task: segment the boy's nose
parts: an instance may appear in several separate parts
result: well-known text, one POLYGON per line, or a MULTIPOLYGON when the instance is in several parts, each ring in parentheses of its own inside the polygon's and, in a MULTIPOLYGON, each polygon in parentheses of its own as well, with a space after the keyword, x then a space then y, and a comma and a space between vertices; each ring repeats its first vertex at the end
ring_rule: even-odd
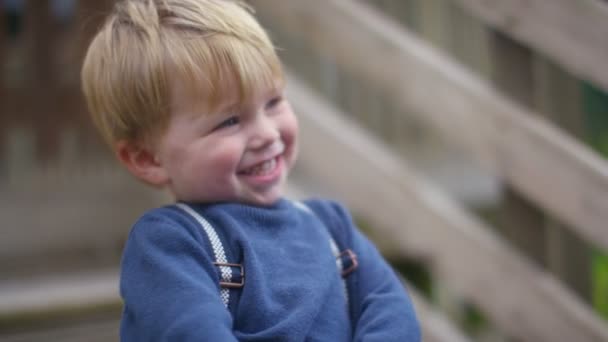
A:
POLYGON ((264 116, 262 116, 256 120, 256 124, 254 125, 251 139, 249 144, 251 149, 257 149, 264 148, 269 145, 276 141, 280 136, 280 134, 277 125, 270 119, 264 116))

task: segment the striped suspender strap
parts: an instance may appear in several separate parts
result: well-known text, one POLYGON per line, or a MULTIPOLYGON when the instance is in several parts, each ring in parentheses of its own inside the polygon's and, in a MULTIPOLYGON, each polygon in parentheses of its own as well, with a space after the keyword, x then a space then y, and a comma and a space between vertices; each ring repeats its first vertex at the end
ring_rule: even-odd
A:
POLYGON ((243 270, 241 265, 227 263, 227 261, 224 247, 217 233, 211 224, 189 206, 183 203, 177 203, 176 206, 191 216, 200 224, 207 236, 212 247, 213 253, 215 260, 214 264, 220 269, 220 298, 227 308, 230 300, 230 293, 229 288, 242 287, 244 278, 243 270), (241 284, 232 282, 233 275, 232 268, 234 267, 240 267, 241 275, 241 284))
MULTIPOLYGON (((332 252, 336 259, 336 264, 338 271, 341 275, 343 279, 343 286, 347 304, 347 306, 349 302, 348 289, 347 285, 346 278, 350 273, 356 269, 358 265, 356 256, 352 250, 348 249, 340 252, 339 248, 335 240, 332 235, 329 227, 326 227, 329 235, 329 239, 330 245, 332 252), (344 262, 346 257, 349 263, 345 270, 345 265, 344 262)), ((293 201, 294 205, 298 208, 320 219, 307 205, 299 201, 293 201)))
MULTIPOLYGON (((336 263, 338 271, 338 272, 342 272, 343 268, 343 263, 341 258, 339 249, 334 239, 330 235, 330 243, 332 251, 336 259, 336 263)), ((347 285, 345 277, 344 279, 343 277, 342 281, 344 293, 346 299, 347 307, 349 303, 349 301, 348 289, 347 285)))

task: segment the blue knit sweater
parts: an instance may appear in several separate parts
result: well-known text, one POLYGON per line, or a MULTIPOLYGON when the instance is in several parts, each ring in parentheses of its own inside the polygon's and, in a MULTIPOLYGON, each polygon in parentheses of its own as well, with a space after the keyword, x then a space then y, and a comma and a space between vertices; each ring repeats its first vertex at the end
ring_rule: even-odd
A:
POLYGON ((120 333, 122 341, 381 341, 420 341, 420 332, 411 301, 393 272, 374 247, 353 225, 350 217, 344 208, 334 202, 315 200, 305 202, 312 211, 302 210, 285 198, 270 207, 259 207, 236 204, 190 205, 193 209, 210 222, 223 242, 228 261, 242 263, 246 277, 244 287, 230 290, 230 306, 226 309, 219 295, 218 270, 209 240, 198 222, 174 205, 148 211, 134 226, 129 236, 123 256, 120 290, 125 303, 120 333), (359 266, 348 278, 348 301, 344 294, 344 284, 338 272, 329 242, 330 230, 338 244, 347 244, 358 256, 359 266))

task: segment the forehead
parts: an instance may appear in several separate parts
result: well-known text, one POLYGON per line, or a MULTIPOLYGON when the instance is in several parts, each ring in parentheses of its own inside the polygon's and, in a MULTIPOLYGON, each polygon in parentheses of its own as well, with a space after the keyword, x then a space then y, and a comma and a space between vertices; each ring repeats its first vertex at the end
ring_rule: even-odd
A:
POLYGON ((188 113, 193 115, 222 113, 227 110, 236 110, 247 106, 265 97, 272 96, 283 91, 284 87, 284 79, 281 77, 276 77, 270 82, 259 82, 245 86, 235 77, 225 78, 211 85, 206 82, 201 82, 193 84, 190 80, 181 78, 177 76, 170 76, 170 105, 171 113, 188 113))

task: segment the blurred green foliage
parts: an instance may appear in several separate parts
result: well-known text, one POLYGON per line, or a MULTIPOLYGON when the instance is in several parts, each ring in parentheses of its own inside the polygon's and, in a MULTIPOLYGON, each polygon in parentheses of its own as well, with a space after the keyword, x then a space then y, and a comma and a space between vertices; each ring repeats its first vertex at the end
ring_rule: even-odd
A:
POLYGON ((583 87, 585 116, 587 138, 590 145, 603 156, 608 157, 608 93, 605 92, 587 83, 585 83, 583 87))
MULTIPOLYGON (((586 128, 586 135, 588 143, 601 155, 608 158, 608 93, 601 90, 586 82, 583 86, 583 93, 586 128)), ((608 254, 604 251, 597 249, 596 248, 592 262, 593 287, 592 292, 593 304, 598 313, 608 320, 608 254)))

